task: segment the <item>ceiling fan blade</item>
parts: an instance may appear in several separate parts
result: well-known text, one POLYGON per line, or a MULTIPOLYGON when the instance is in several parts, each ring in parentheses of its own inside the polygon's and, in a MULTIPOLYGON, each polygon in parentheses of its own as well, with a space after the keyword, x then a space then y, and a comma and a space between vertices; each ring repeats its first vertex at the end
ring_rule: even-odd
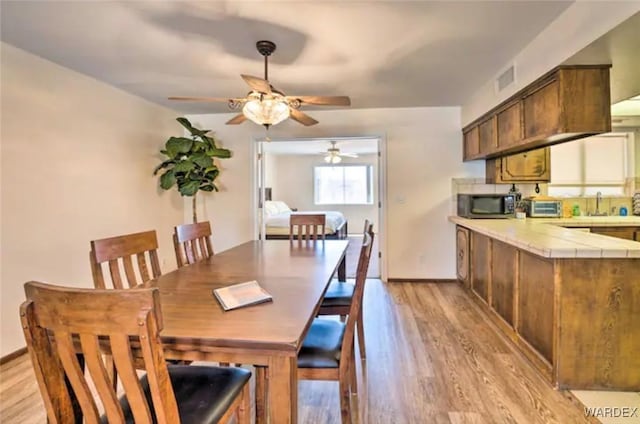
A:
POLYGON ((230 98, 208 97, 199 97, 177 96, 172 96, 167 98, 170 100, 185 101, 208 102, 222 102, 237 101, 235 102, 245 101, 245 98, 230 98))
POLYGON ((243 123, 247 119, 244 114, 241 113, 237 115, 233 117, 233 118, 226 122, 227 125, 235 125, 243 123))
POLYGON ((287 99, 296 99, 303 103, 315 105, 323 105, 346 106, 350 106, 351 104, 350 98, 347 96, 288 96, 287 99))
POLYGON ((299 110, 292 108, 290 108, 290 118, 306 126, 309 126, 314 125, 318 123, 318 121, 308 115, 304 113, 299 110))
POLYGON ((358 154, 352 153, 340 153, 341 156, 346 157, 353 158, 357 158, 359 157, 358 154))
POLYGON ((250 87, 254 91, 262 93, 271 94, 271 88, 270 83, 266 80, 258 77, 242 74, 240 75, 244 80, 250 87))

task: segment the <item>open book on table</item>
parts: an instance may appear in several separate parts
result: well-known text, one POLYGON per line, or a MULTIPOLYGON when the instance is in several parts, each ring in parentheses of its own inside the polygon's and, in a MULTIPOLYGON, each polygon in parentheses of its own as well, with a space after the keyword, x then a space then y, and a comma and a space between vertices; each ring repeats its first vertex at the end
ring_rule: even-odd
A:
POLYGON ((218 300, 225 311, 247 306, 253 305, 265 302, 272 301, 272 296, 268 293, 259 285, 257 281, 254 280, 213 290, 213 294, 218 300))

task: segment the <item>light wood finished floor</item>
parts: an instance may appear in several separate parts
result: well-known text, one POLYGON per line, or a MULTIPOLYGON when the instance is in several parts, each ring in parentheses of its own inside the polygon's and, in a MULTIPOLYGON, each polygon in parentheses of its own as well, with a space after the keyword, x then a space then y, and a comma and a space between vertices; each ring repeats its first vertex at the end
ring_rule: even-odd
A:
MULTIPOLYGON (((431 284, 421 283, 405 283, 385 284, 377 280, 367 280, 365 299, 365 320, 367 347, 367 358, 364 375, 359 369, 359 401, 353 406, 359 409, 358 423, 434 423, 438 424, 487 423, 585 423, 582 406, 554 389, 502 338, 498 336, 460 287, 454 283, 431 284)), ((2 366, 0 370, 0 420, 3 424, 16 423, 45 423, 42 404, 28 357, 23 356, 2 366)), ((340 417, 337 382, 301 382, 299 394, 299 423, 339 423, 340 417)))

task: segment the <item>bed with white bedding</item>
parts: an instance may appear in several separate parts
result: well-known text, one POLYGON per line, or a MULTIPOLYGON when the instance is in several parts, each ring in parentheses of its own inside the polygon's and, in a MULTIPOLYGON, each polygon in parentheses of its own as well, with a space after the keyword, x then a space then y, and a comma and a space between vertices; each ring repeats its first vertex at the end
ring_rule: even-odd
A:
POLYGON ((265 214, 266 234, 266 239, 286 239, 289 237, 290 219, 291 214, 325 214, 326 219, 325 230, 325 238, 332 238, 343 239, 347 237, 347 222, 343 214, 337 211, 292 211, 284 202, 278 201, 266 201, 264 209, 265 214))

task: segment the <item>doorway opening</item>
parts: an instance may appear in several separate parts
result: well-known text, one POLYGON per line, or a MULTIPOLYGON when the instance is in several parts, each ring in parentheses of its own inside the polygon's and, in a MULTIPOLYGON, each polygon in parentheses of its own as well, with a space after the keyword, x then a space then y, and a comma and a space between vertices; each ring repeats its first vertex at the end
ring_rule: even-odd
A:
POLYGON ((254 171, 255 191, 256 195, 254 212, 255 234, 256 239, 287 239, 289 232, 289 217, 292 212, 325 212, 327 225, 325 234, 327 238, 346 238, 350 240, 347 256, 347 278, 354 278, 359 254, 358 246, 362 238, 365 219, 373 223, 376 236, 368 272, 368 278, 384 278, 384 204, 386 186, 384 182, 384 139, 379 136, 310 138, 273 139, 269 141, 256 139, 256 165, 254 171))

